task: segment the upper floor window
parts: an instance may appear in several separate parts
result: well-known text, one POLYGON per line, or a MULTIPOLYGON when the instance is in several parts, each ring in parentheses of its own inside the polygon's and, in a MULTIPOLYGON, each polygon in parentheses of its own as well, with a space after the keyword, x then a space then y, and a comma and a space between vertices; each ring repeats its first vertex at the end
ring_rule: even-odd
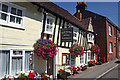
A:
POLYGON ((112 42, 110 42, 109 45, 109 53, 112 54, 112 42))
POLYGON ((0 2, 0 24, 9 26, 14 27, 20 28, 24 28, 24 20, 25 12, 25 8, 21 7, 11 3, 6 3, 0 2))
POLYGON ((54 18, 53 18, 49 16, 46 17, 46 22, 45 33, 49 34, 53 34, 54 24, 54 18))
POLYGON ((92 42, 93 40, 93 34, 89 33, 88 36, 88 42, 92 42))
POLYGON ((73 28, 73 39, 76 40, 78 39, 78 33, 77 29, 73 28))
POLYGON ((112 28, 109 24, 109 36, 112 36, 112 28))

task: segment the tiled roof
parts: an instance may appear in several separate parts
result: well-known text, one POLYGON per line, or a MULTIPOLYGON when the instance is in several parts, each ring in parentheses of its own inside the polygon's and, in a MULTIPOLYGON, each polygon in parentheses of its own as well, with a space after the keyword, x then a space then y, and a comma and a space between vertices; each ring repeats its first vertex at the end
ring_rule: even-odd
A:
MULTIPOLYGON (((87 14, 94 14, 94 15, 100 16, 101 18, 105 19, 109 22, 120 31, 120 28, 116 25, 108 18, 106 16, 102 16, 102 15, 92 12, 88 10, 85 10, 83 12, 84 13, 84 16, 86 15, 86 16, 89 16, 87 14), (87 13, 85 14, 85 13, 87 13)), ((77 13, 73 14, 76 15, 77 13)), ((90 16, 89 17, 90 17, 90 16)))
POLYGON ((84 21, 81 21, 69 12, 61 7, 57 5, 52 2, 34 2, 33 4, 37 5, 43 8, 47 11, 51 12, 51 13, 60 17, 66 20, 71 23, 72 23, 82 29, 85 30, 88 29, 85 27, 87 27, 86 23, 87 25, 87 18, 84 23, 84 21), (85 28, 86 28, 86 29, 85 29, 85 28))
POLYGON ((89 24, 90 20, 90 18, 86 18, 88 19, 83 19, 79 22, 83 25, 85 26, 80 26, 86 29, 88 29, 89 24))

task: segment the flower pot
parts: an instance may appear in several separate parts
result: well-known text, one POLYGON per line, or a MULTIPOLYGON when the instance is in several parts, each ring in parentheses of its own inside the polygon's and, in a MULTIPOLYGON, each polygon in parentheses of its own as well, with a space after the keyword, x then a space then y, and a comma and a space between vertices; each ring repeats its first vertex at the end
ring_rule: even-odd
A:
POLYGON ((67 80, 67 75, 61 75, 61 79, 67 80))

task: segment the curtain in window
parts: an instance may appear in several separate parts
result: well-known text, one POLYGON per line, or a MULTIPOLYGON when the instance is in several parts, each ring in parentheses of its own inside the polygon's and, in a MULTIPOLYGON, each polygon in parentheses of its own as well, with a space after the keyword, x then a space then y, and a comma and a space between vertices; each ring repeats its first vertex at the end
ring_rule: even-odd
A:
POLYGON ((9 74, 9 61, 10 51, 0 51, 0 66, 1 64, 0 69, 0 77, 5 75, 9 74))
POLYGON ((31 62, 33 61, 29 59, 31 58, 32 59, 31 51, 26 51, 25 54, 25 71, 31 70, 32 68, 32 64, 30 64, 30 60, 31 62))
POLYGON ((14 73, 18 72, 22 71, 22 57, 13 57, 12 60, 12 74, 16 74, 14 73))

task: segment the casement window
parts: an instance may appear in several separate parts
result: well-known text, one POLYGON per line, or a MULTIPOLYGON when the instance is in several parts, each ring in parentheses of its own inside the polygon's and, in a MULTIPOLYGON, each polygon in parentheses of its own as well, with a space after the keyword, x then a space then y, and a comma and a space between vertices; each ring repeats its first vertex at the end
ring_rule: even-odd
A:
POLYGON ((33 69, 33 55, 32 51, 18 50, 10 50, 6 51, 8 50, 2 50, 4 51, 0 51, 0 64, 1 62, 0 71, 0 77, 2 77, 6 75, 14 75, 18 72, 23 71, 28 71, 33 69))
POLYGON ((54 24, 55 19, 52 17, 48 16, 47 15, 46 20, 45 33, 48 34, 53 34, 54 24))
POLYGON ((91 53, 91 60, 94 60, 94 53, 91 53))
POLYGON ((10 51, 0 51, 0 77, 4 76, 9 74, 9 67, 10 61, 9 63, 10 55, 10 51))
POLYGON ((112 42, 110 42, 109 45, 109 53, 112 54, 112 42))
POLYGON ((112 28, 109 24, 109 36, 112 36, 112 28))
POLYGON ((84 64, 84 55, 80 55, 80 64, 84 64))
POLYGON ((78 30, 75 28, 73 28, 73 38, 74 40, 78 40, 78 30))
POLYGON ((93 35, 94 34, 90 33, 88 35, 88 42, 93 42, 93 35))
POLYGON ((19 6, 11 3, 4 2, 0 2, 0 24, 3 25, 17 28, 23 28, 24 30, 24 22, 25 12, 25 8, 19 6))
POLYGON ((76 60, 75 62, 76 57, 73 55, 71 55, 71 65, 74 66, 75 66, 75 64, 76 60))
POLYGON ((68 55, 68 65, 72 65, 75 66, 76 61, 76 57, 75 56, 70 54, 69 52, 68 55))
POLYGON ((91 52, 88 52, 88 59, 90 62, 91 58, 91 52))

